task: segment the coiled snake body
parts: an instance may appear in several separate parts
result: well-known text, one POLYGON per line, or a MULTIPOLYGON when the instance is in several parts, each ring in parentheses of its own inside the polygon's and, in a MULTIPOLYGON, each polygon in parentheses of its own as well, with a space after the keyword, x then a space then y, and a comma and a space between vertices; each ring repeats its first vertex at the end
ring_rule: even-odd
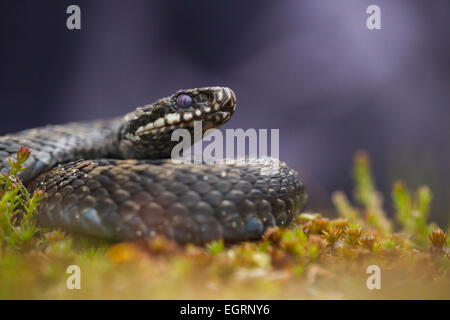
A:
POLYGON ((48 227, 60 227, 69 231, 118 240, 129 240, 152 237, 161 234, 182 243, 203 243, 217 239, 234 240, 247 240, 260 238, 269 226, 287 226, 305 201, 304 186, 292 169, 275 159, 257 159, 226 164, 178 164, 169 159, 171 151, 177 141, 171 141, 171 133, 178 128, 184 128, 193 133, 193 120, 202 120, 203 131, 220 126, 230 119, 235 110, 236 100, 234 93, 229 88, 212 87, 179 91, 173 95, 140 108, 120 119, 47 126, 23 131, 0 137, 0 171, 9 170, 8 157, 13 157, 22 144, 31 148, 31 155, 25 164, 28 168, 20 174, 30 192, 37 188, 44 192, 39 209, 38 224, 48 227))

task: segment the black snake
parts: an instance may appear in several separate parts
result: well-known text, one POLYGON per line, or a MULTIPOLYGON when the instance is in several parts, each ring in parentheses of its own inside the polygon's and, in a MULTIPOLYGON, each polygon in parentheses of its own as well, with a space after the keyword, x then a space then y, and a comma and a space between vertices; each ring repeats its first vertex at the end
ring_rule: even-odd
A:
POLYGON ((297 173, 278 160, 269 158, 240 161, 230 164, 179 164, 170 159, 171 149, 179 142, 171 140, 171 133, 178 128, 185 128, 192 133, 194 120, 202 120, 203 130, 219 127, 230 119, 236 109, 236 96, 230 88, 211 87, 179 91, 173 95, 139 108, 120 119, 46 126, 22 131, 0 137, 0 170, 4 172, 9 169, 8 157, 13 157, 22 144, 30 148, 32 154, 25 164, 28 168, 20 175, 31 191, 38 188, 44 192, 39 209, 38 224, 48 227, 59 227, 69 231, 118 240, 129 240, 152 237, 161 234, 182 243, 203 243, 217 239, 234 240, 247 240, 260 238, 269 226, 287 226, 305 201, 304 184, 297 178, 297 173))

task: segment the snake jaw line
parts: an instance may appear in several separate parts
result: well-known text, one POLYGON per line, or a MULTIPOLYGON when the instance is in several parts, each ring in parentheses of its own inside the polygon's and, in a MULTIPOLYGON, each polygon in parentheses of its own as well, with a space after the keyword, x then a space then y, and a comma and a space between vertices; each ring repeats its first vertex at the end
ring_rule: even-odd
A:
MULTIPOLYGON (((219 126, 230 118, 235 109, 235 96, 231 89, 218 87, 204 88, 178 91, 177 93, 170 97, 160 99, 153 104, 137 108, 135 112, 128 114, 124 119, 125 122, 136 123, 136 125, 130 125, 131 135, 127 134, 124 137, 129 138, 133 135, 140 136, 140 140, 145 139, 143 136, 165 132, 173 129, 187 127, 193 127, 190 123, 193 119, 205 121, 205 125, 210 127, 219 126), (187 95, 193 100, 192 104, 186 107, 181 107, 177 105, 177 101, 178 97, 187 95), (212 121, 215 123, 208 126, 207 121, 212 121), (184 108, 189 109, 184 112, 184 108), (175 128, 171 127, 175 125, 175 128)), ((135 142, 138 138, 130 138, 135 142)))
POLYGON ((183 120, 186 122, 188 122, 192 120, 193 118, 193 116, 191 112, 187 112, 183 114, 183 120))

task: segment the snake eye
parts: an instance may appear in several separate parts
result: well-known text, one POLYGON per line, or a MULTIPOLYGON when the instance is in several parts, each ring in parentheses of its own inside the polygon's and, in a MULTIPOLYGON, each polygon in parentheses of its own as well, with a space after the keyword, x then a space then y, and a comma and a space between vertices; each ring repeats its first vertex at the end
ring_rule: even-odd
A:
POLYGON ((180 94, 182 95, 178 96, 176 102, 179 107, 183 107, 184 108, 189 107, 192 103, 192 98, 189 96, 184 94, 180 94))

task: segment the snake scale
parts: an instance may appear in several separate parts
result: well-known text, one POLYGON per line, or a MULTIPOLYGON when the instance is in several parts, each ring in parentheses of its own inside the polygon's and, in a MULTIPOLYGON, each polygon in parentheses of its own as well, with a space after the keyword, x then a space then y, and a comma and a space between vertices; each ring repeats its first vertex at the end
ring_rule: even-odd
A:
POLYGON ((259 239, 270 226, 287 226, 304 203, 306 196, 303 183, 298 179, 298 174, 284 163, 272 158, 256 159, 224 164, 179 164, 170 159, 171 149, 179 142, 171 140, 171 133, 178 128, 185 128, 192 134, 194 120, 201 120, 203 131, 219 127, 230 119, 236 108, 236 97, 231 89, 223 87, 209 87, 179 91, 170 96, 139 108, 123 117, 116 119, 43 126, 0 137, 0 169, 3 173, 9 169, 8 157, 13 157, 22 144, 30 148, 32 154, 25 164, 28 168, 20 175, 30 192, 38 188, 44 192, 39 208, 38 224, 45 227, 59 227, 67 231, 116 240, 132 240, 151 237, 160 234, 181 243, 204 243, 219 239, 233 241, 259 239))

